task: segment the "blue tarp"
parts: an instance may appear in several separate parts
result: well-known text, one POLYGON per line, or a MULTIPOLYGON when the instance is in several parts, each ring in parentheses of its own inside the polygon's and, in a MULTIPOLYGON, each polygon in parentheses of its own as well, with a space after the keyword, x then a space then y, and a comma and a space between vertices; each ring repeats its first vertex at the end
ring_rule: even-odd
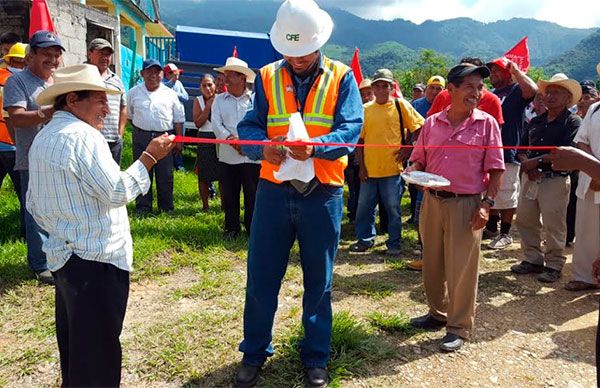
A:
POLYGON ((141 56, 134 54, 132 50, 125 46, 121 44, 121 78, 125 87, 127 91, 133 86, 137 83, 139 77, 139 73, 142 67, 143 60, 141 56), (132 83, 131 79, 132 71, 132 66, 134 67, 133 73, 134 75, 134 79, 132 83))
POLYGON ((178 26, 176 32, 177 49, 180 61, 216 65, 225 64, 226 59, 232 55, 235 46, 237 49, 238 57, 248 63, 249 67, 256 69, 283 57, 271 46, 268 34, 211 29, 183 26, 178 26))

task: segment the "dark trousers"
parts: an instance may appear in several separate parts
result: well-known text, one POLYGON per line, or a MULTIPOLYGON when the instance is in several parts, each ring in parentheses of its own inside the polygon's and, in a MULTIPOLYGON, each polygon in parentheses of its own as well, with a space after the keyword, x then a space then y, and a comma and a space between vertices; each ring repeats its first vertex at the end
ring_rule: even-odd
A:
POLYGON ((129 272, 122 270, 111 264, 84 260, 73 254, 64 266, 53 274, 56 286, 55 291, 56 304, 55 309, 56 331, 60 356, 62 387, 116 387, 120 385, 122 352, 119 339, 125 314, 129 289, 129 272))
POLYGON ((15 161, 15 151, 0 151, 0 188, 6 175, 10 176, 15 192, 17 195, 20 205, 20 231, 21 237, 25 237, 24 207, 23 206, 21 191, 21 182, 20 175, 19 171, 14 171, 15 161))
POLYGON ((408 184, 408 189, 410 197, 410 205, 411 219, 415 220, 417 212, 416 211, 418 200, 418 194, 419 192, 415 185, 411 184, 408 184))
POLYGON ((108 142, 109 147, 114 160, 119 165, 121 164, 122 156, 123 143, 123 139, 119 138, 118 140, 110 142, 108 142))
MULTIPOLYGON (((156 177, 157 200, 159 209, 165 211, 170 211, 174 209, 173 198, 173 155, 169 154, 158 162, 149 172, 150 181, 152 182, 155 174, 156 177)), ((134 127, 133 134, 133 156, 134 160, 138 159, 149 143, 154 137, 162 136, 165 132, 144 131, 134 127)), ((146 195, 141 195, 136 198, 136 210, 151 211, 153 199, 152 186, 146 195)))
POLYGON ((241 230, 240 223, 240 190, 243 189, 244 199, 244 227, 249 234, 251 225, 260 170, 260 164, 245 163, 232 165, 220 162, 221 180, 221 185, 223 193, 223 204, 225 215, 225 232, 238 232, 241 230))
POLYGON ((577 199, 576 192, 578 184, 578 180, 579 172, 574 172, 570 174, 571 180, 571 185, 570 189, 569 202, 567 208, 566 225, 567 223, 567 232, 566 243, 572 243, 575 238, 576 208, 577 199))
POLYGON ((360 188, 359 166, 349 163, 345 170, 345 179, 348 186, 347 210, 347 214, 350 221, 353 222, 355 221, 357 208, 360 188))

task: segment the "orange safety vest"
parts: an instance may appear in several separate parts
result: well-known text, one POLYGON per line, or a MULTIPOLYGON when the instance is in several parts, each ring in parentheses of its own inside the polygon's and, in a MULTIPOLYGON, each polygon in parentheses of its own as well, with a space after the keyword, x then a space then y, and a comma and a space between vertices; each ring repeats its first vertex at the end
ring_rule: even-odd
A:
MULTIPOLYGON (((308 94, 304 107, 303 118, 309 137, 314 138, 330 133, 333 125, 340 85, 343 78, 350 70, 348 66, 323 56, 324 70, 316 79, 308 94)), ((266 97, 268 101, 269 108, 267 116, 267 137, 271 139, 278 136, 286 136, 289 128, 289 119, 292 113, 298 112, 298 107, 293 80, 286 66, 282 66, 282 61, 277 61, 262 68, 260 72, 266 97)), ((347 155, 333 161, 317 158, 313 158, 316 177, 321 183, 342 186, 344 182, 344 170, 347 165, 347 155)), ((260 178, 276 183, 283 183, 274 177, 273 172, 280 170, 278 166, 263 160, 261 164, 260 178)))
MULTIPOLYGON (((0 113, 0 142, 12 145, 14 145, 14 142, 10 135, 4 116, 0 113)), ((3 111, 2 107, 3 105, 3 89, 5 85, 7 80, 12 74, 8 69, 2 68, 0 71, 0 111, 3 111)))

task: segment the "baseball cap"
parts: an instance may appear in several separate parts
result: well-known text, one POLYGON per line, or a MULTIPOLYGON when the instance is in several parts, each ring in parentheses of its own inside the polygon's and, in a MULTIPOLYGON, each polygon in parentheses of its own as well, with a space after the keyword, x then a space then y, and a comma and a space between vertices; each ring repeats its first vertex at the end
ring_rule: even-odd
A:
POLYGON ((366 78, 362 80, 359 86, 359 90, 360 90, 364 88, 368 88, 372 86, 372 81, 370 79, 366 78))
POLYGON ((501 69, 506 70, 509 62, 508 58, 504 57, 499 57, 501 58, 497 58, 487 63, 486 66, 491 69, 491 65, 496 65, 501 68, 501 69))
POLYGON ((419 90, 423 92, 424 91, 426 86, 425 85, 421 83, 418 83, 413 86, 413 90, 419 90))
POLYGON ((474 73, 478 73, 482 78, 486 78, 490 76, 490 71, 488 67, 484 66, 478 66, 468 63, 455 66, 449 71, 447 79, 449 83, 454 83, 454 81, 458 81, 465 77, 470 75, 474 73))
POLYGON ((88 50, 90 51, 101 50, 105 48, 109 48, 113 54, 114 50, 110 42, 102 38, 96 38, 91 41, 88 46, 88 50))
POLYGON ((175 64, 171 63, 168 63, 164 68, 163 70, 165 74, 172 73, 183 73, 183 70, 178 68, 175 64))
POLYGON ((154 59, 146 59, 143 63, 142 70, 145 70, 151 67, 157 66, 158 67, 162 70, 163 68, 161 64, 158 60, 154 59))
POLYGON ((440 85, 443 89, 446 85, 445 79, 441 76, 437 75, 433 75, 435 76, 430 77, 428 81, 427 80, 427 85, 440 85))
POLYGON ((33 34, 30 40, 29 44, 31 48, 36 48, 59 47, 62 51, 66 51, 61 42, 58 36, 53 32, 45 30, 39 30, 33 34))
POLYGON ((393 74, 390 70, 386 69, 379 69, 374 73, 372 83, 374 83, 378 81, 383 81, 391 83, 393 82, 393 74))

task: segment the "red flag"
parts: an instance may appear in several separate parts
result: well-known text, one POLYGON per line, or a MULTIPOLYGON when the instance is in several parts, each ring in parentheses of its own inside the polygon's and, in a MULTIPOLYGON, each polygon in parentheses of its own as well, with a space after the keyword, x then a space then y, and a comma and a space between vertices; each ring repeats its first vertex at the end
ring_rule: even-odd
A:
POLYGON ((392 84, 392 89, 391 96, 394 98, 403 98, 403 96, 400 88, 397 82, 395 80, 392 84))
POLYGON ((232 56, 233 57, 237 58, 238 57, 237 46, 234 46, 232 56))
POLYGON ((33 0, 31 8, 30 16, 29 37, 30 37, 37 31, 41 30, 45 30, 56 33, 56 30, 53 24, 51 16, 47 5, 46 0, 33 0))
POLYGON ((355 47, 355 50, 350 66, 353 72, 355 78, 358 85, 360 85, 363 79, 363 76, 359 60, 359 49, 355 47))
POLYGON ((527 72, 530 66, 530 56, 528 47, 527 42, 528 38, 526 35, 522 40, 518 42, 515 46, 505 53, 504 56, 514 62, 519 68, 522 72, 527 72))

